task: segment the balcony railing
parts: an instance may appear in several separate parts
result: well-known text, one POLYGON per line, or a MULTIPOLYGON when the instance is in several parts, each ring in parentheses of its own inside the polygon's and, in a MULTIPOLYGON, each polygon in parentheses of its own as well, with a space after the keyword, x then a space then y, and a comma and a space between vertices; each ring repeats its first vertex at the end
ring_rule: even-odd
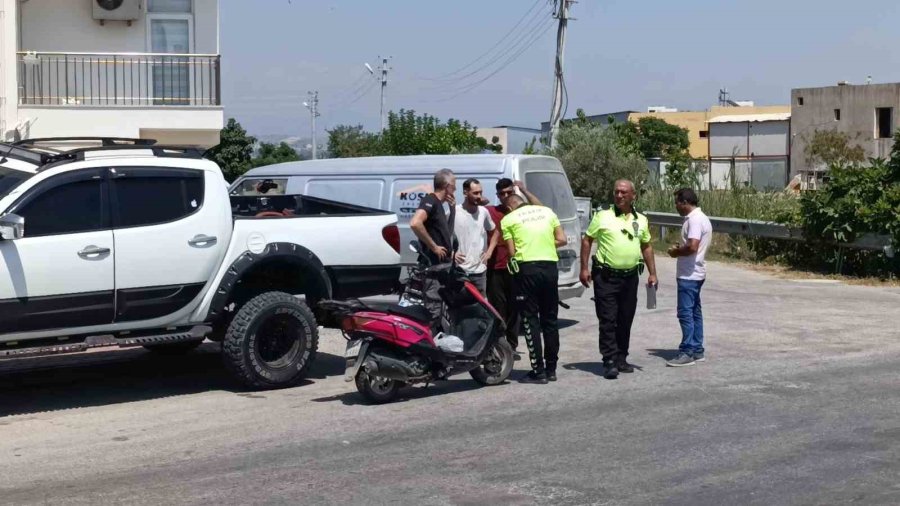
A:
POLYGON ((142 106, 221 106, 220 56, 203 54, 27 52, 17 52, 19 104, 24 105, 103 106, 137 107, 142 106))

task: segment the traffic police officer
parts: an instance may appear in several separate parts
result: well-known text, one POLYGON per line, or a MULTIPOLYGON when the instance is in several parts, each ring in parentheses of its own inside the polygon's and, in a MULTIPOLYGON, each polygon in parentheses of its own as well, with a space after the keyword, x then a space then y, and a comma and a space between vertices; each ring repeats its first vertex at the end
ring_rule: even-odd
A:
POLYGON ((635 369, 626 360, 629 348, 631 328, 636 310, 639 279, 645 265, 649 272, 648 284, 656 286, 657 282, 656 269, 647 217, 635 211, 633 206, 636 196, 635 187, 631 181, 621 180, 616 182, 614 192, 615 205, 594 215, 582 241, 580 281, 588 288, 593 280, 596 312, 599 320, 599 347, 603 360, 605 379, 615 379, 620 372, 631 373, 635 369), (588 262, 594 240, 597 242, 597 251, 589 270, 588 262))
POLYGON ((514 296, 522 321, 523 331, 530 356, 532 370, 526 378, 526 382, 545 384, 549 381, 555 381, 559 347, 559 339, 557 319, 559 298, 558 291, 557 247, 567 245, 567 239, 556 214, 549 208, 538 205, 526 205, 523 199, 516 194, 507 199, 506 204, 511 210, 501 221, 501 232, 508 249, 510 258, 509 270, 513 274, 514 296))

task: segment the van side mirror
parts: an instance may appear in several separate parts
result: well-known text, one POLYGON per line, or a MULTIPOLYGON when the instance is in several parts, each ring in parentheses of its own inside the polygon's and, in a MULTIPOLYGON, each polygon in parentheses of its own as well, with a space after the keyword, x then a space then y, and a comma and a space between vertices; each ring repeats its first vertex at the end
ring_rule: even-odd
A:
POLYGON ((25 218, 11 213, 0 216, 0 237, 4 240, 14 240, 24 238, 24 230, 25 218))

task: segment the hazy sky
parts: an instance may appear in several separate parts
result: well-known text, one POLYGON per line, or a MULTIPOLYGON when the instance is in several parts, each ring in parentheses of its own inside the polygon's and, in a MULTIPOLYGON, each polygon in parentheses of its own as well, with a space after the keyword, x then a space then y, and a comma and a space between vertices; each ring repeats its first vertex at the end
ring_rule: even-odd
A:
MULTIPOLYGON (((223 98, 227 117, 235 117, 253 134, 309 135, 309 113, 301 106, 308 90, 319 90, 321 105, 320 131, 339 124, 362 124, 373 130, 379 126, 379 92, 374 78, 365 76, 365 61, 375 66, 379 55, 392 56, 387 96, 389 109, 410 108, 446 119, 453 117, 481 126, 511 125, 536 127, 550 115, 555 31, 550 15, 552 1, 532 0, 221 0, 221 51, 223 55, 223 98), (497 48, 471 66, 465 67, 488 51, 522 19, 522 23, 497 48), (432 80, 465 66, 448 81, 432 80), (510 63, 479 86, 474 85, 510 63), (370 86, 369 93, 350 103, 370 86)), ((685 109, 704 109, 716 103, 719 87, 727 86, 735 100, 753 100, 760 105, 789 103, 790 88, 833 84, 842 79, 861 84, 870 73, 875 82, 900 81, 900 3, 895 0, 683 0, 582 0, 573 6, 566 52, 566 69, 571 117, 579 106, 591 114, 628 110, 645 110, 648 105, 663 105, 685 109)))

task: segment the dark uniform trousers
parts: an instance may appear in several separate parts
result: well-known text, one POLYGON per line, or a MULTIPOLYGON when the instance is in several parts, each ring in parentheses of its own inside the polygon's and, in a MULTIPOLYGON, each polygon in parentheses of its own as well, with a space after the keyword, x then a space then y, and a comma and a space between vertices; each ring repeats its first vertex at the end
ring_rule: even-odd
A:
MULTIPOLYGON (((518 347, 519 319, 513 293, 513 281, 512 276, 507 269, 490 269, 488 272, 487 283, 487 290, 489 302, 498 312, 504 320, 506 328, 505 333, 506 338, 514 350, 518 347)), ((498 327, 498 333, 502 331, 498 327)))
POLYGON ((618 276, 605 269, 595 267, 592 272, 596 313, 599 321, 599 349, 604 361, 612 361, 625 360, 629 351, 631 329, 636 311, 639 276, 637 272, 627 276, 618 276))
POLYGON ((558 329, 558 270, 556 262, 535 261, 519 263, 519 272, 514 277, 516 302, 521 318, 522 329, 530 355, 532 369, 538 373, 556 370, 560 345, 558 329))

